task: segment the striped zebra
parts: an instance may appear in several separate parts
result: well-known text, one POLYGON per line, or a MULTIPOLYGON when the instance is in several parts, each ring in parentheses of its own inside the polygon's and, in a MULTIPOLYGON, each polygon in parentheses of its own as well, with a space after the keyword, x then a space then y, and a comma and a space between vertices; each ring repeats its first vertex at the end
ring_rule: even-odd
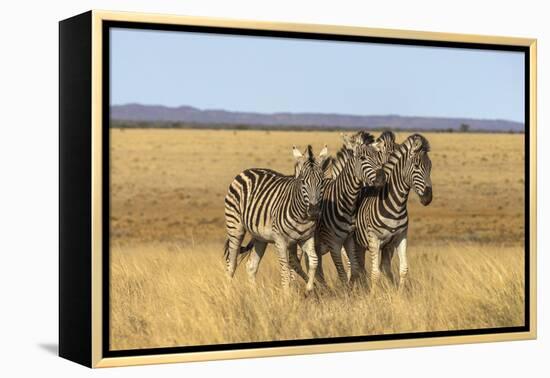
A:
POLYGON ((295 176, 287 176, 268 169, 248 169, 237 175, 229 187, 225 200, 225 212, 227 237, 224 254, 228 277, 233 277, 237 263, 237 256, 244 249, 240 246, 247 231, 252 239, 247 249, 252 249, 247 265, 247 269, 250 279, 254 280, 259 264, 268 243, 274 243, 278 254, 282 285, 285 289, 289 287, 290 274, 288 256, 288 248, 298 244, 305 251, 309 258, 309 278, 306 288, 307 292, 312 290, 315 273, 318 261, 314 246, 314 231, 321 208, 323 177, 323 169, 328 153, 326 145, 319 155, 319 159, 315 158, 310 145, 303 154, 294 146, 293 153, 295 160, 295 176))
POLYGON ((364 254, 367 249, 371 257, 371 284, 374 288, 380 276, 380 269, 394 283, 393 276, 391 269, 391 260, 396 250, 399 258, 399 271, 400 277, 399 288, 403 289, 408 271, 408 265, 406 256, 408 223, 407 202, 410 190, 414 190, 420 198, 420 202, 425 206, 429 205, 432 200, 431 161, 428 155, 430 148, 428 140, 419 134, 413 134, 394 150, 385 166, 387 177, 387 183, 380 189, 368 189, 362 199, 358 210, 355 233, 356 253, 360 264, 364 262, 364 254))
MULTIPOLYGON (((386 164, 389 158, 395 149, 395 148, 399 146, 396 142, 396 137, 393 132, 388 130, 383 132, 376 140, 376 145, 379 151, 379 158, 381 164, 386 164)), ((362 275, 366 275, 365 266, 365 256, 364 251, 357 251, 355 257, 359 266, 360 272, 362 275)), ((347 259, 348 274, 348 279, 351 279, 351 262, 344 247, 342 251, 343 256, 347 259)), ((363 189, 361 196, 361 200, 365 193, 367 189, 363 189)), ((339 172, 333 171, 333 174, 339 172)))
MULTIPOLYGON (((377 145, 371 134, 362 133, 362 142, 352 148, 353 154, 349 156, 338 175, 327 183, 324 191, 320 218, 316 235, 316 245, 318 257, 329 252, 336 268, 340 281, 347 284, 348 278, 342 260, 342 255, 341 251, 343 246, 347 247, 348 257, 351 267, 351 281, 355 279, 359 271, 353 250, 353 231, 355 227, 355 218, 361 190, 365 187, 379 187, 385 184, 386 177, 379 158, 377 145)), ((323 281, 322 264, 320 259, 318 276, 321 282, 323 281)), ((350 149, 351 145, 345 140, 346 148, 350 149)))
MULTIPOLYGON (((358 201, 363 186, 382 186, 385 182, 385 174, 380 163, 377 145, 372 135, 368 133, 360 133, 350 137, 343 135, 344 145, 334 161, 341 164, 333 164, 333 171, 335 167, 339 171, 336 178, 325 180, 326 184, 323 194, 321 213, 316 232, 315 237, 317 255, 320 256, 326 253, 330 253, 341 281, 347 284, 348 279, 342 261, 341 246, 346 245, 349 252, 353 247, 352 231, 354 227, 358 201)), ((307 277, 291 251, 291 266, 295 272, 307 281, 307 277)), ((324 284, 325 280, 322 271, 322 259, 319 258, 317 279, 324 284)), ((352 279, 358 276, 358 265, 352 263, 356 261, 351 257, 352 267, 352 279)), ((351 251, 349 256, 353 256, 351 251)))

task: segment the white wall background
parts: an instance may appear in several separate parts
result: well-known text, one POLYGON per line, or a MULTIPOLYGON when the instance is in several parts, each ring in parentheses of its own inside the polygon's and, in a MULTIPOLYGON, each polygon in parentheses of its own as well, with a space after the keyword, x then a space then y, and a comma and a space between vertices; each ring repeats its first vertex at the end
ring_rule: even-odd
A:
POLYGON ((21 0, 3 3, 0 39, 0 125, 0 218, 1 222, 0 299, 0 375, 7 377, 37 374, 77 377, 95 373, 55 356, 57 340, 58 154, 58 21, 90 9, 123 10, 307 23, 321 23, 464 33, 534 37, 539 39, 539 89, 538 94, 539 114, 539 280, 539 340, 535 341, 376 351, 127 368, 96 371, 97 376, 247 376, 260 375, 264 377, 306 375, 330 376, 337 374, 440 377, 498 376, 502 377, 547 376, 550 370, 547 363, 550 350, 547 305, 549 279, 544 273, 548 270, 547 241, 542 237, 550 225, 548 214, 550 204, 545 196, 549 178, 545 165, 550 159, 550 150, 543 145, 550 142, 548 123, 550 102, 549 72, 550 60, 550 29, 544 1, 488 1, 470 0, 452 1, 422 0, 382 1, 348 0, 318 1, 280 0, 254 1, 241 0, 119 1, 110 0, 53 2, 21 0))

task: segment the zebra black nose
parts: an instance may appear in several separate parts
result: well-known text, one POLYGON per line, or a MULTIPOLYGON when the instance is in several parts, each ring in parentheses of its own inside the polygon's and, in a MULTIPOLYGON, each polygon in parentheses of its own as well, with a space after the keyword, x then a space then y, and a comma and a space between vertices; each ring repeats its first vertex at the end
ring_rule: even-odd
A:
POLYGON ((321 208, 320 203, 315 203, 317 204, 309 204, 308 209, 308 214, 310 218, 316 218, 319 216, 321 208))
POLYGON ((426 206, 429 205, 432 201, 432 188, 433 187, 429 186, 427 187, 426 187, 423 194, 420 199, 422 204, 422 205, 426 206))
POLYGON ((376 171, 376 177, 374 183, 375 186, 379 187, 385 185, 386 181, 386 176, 384 170, 381 168, 376 171))

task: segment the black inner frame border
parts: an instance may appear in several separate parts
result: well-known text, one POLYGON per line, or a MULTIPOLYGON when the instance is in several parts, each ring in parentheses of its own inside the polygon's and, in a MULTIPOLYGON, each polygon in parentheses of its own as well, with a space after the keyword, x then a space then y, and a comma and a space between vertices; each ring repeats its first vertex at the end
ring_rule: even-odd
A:
POLYGON ((102 100, 102 183, 102 229, 103 233, 102 248, 103 254, 102 279, 102 357, 119 357, 184 353, 279 347, 286 347, 388 340, 411 339, 526 332, 530 331, 530 175, 530 51, 528 46, 522 46, 409 39, 316 33, 263 30, 206 26, 178 25, 123 21, 102 21, 102 83, 103 87, 102 100), (350 42, 356 42, 428 47, 440 47, 518 52, 524 52, 524 116, 525 190, 524 197, 525 201, 524 222, 525 227, 524 284, 524 316, 525 322, 524 326, 406 333, 325 338, 236 343, 150 348, 122 350, 110 350, 110 272, 109 268, 110 260, 110 93, 110 28, 120 28, 144 30, 191 32, 240 36, 265 37, 350 42))

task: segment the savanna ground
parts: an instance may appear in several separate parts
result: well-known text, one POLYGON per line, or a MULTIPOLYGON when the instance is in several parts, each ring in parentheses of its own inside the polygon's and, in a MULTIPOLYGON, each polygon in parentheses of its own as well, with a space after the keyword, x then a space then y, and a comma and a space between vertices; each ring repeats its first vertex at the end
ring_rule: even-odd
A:
MULTIPOLYGON (((279 271, 274 252, 270 245, 260 266, 256 288, 248 283, 244 266, 240 266, 232 283, 225 278, 222 261, 224 234, 223 198, 233 177, 247 167, 268 167, 284 173, 292 173, 292 145, 305 146, 312 143, 317 154, 325 142, 333 154, 341 145, 339 132, 288 132, 266 131, 111 129, 111 338, 111 349, 125 349, 309 338, 517 326, 524 324, 524 174, 523 135, 491 134, 424 133, 431 143, 432 175, 434 199, 429 207, 421 206, 416 195, 411 193, 409 204, 410 219, 408 252, 410 271, 407 291, 400 293, 384 282, 374 294, 361 287, 349 292, 339 286, 330 256, 325 256, 324 265, 331 289, 307 298, 303 296, 304 283, 297 278, 289 295, 284 295, 279 283, 279 271)), ((401 141, 409 134, 397 133, 397 140, 401 141)), ((394 258, 394 270, 399 262, 394 258)))

